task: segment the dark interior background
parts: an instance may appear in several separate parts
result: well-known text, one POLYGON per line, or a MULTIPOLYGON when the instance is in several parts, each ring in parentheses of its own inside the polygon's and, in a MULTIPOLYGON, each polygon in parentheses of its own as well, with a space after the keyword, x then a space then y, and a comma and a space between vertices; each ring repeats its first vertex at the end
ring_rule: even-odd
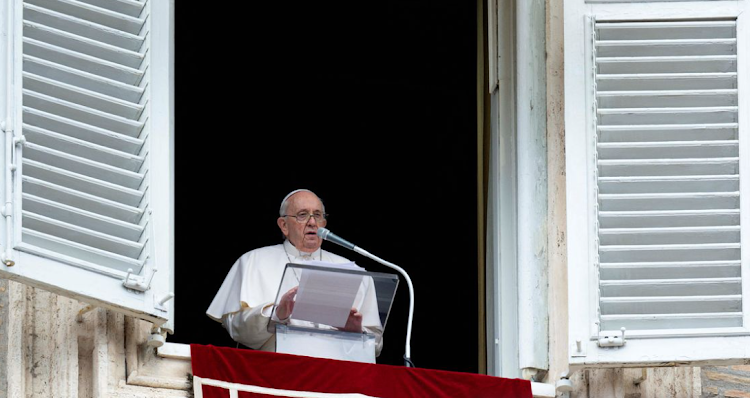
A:
MULTIPOLYGON (((281 242, 276 222, 280 200, 292 189, 309 188, 322 198, 330 215, 328 229, 361 247, 406 269, 414 282, 416 294, 411 356, 417 367, 477 373, 476 176, 476 3, 463 0, 386 0, 374 2, 261 2, 206 5, 180 3, 176 9, 176 332, 169 341, 235 346, 222 327, 204 314, 233 262, 248 250, 281 242)), ((408 299, 406 284, 402 280, 384 336, 385 346, 378 363, 403 365, 408 299)), ((324 243, 325 249, 347 257, 373 272, 395 272, 332 243, 324 243)))

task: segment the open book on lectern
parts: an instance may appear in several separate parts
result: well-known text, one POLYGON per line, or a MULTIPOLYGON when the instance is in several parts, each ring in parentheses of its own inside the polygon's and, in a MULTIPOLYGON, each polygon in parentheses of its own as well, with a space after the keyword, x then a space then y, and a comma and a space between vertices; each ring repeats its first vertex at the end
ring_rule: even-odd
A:
POLYGON ((288 263, 285 268, 276 297, 271 317, 268 324, 268 331, 277 334, 276 343, 276 352, 282 352, 313 356, 322 356, 338 359, 357 360, 365 362, 374 362, 375 348, 384 331, 399 281, 398 275, 392 274, 368 272, 353 263, 330 263, 315 261, 300 263, 288 263), (351 352, 349 345, 354 340, 370 339, 366 357, 330 356, 323 351, 351 352), (286 319, 279 319, 277 310, 284 294, 297 288, 292 312, 286 319), (353 308, 362 314, 362 331, 347 329, 347 321, 353 308), (309 352, 307 345, 338 345, 337 348, 309 352), (292 348, 287 342, 292 338, 291 333, 307 335, 303 345, 300 340, 296 340, 292 348))

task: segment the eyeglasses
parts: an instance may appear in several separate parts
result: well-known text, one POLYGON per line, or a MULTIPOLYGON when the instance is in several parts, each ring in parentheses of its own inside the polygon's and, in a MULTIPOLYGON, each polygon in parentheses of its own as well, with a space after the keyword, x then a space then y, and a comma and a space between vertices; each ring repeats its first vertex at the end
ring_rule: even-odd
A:
POLYGON ((309 222, 310 217, 315 219, 316 223, 320 223, 326 220, 328 214, 324 213, 309 213, 304 211, 293 215, 284 215, 284 217, 294 217, 298 223, 305 223, 309 222))

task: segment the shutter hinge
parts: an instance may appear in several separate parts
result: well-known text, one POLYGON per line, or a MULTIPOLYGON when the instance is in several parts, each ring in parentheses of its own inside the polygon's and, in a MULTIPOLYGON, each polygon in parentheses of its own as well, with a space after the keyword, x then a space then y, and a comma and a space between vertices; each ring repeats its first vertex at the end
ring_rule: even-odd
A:
POLYGON ((16 137, 12 139, 13 146, 13 150, 11 151, 10 168, 11 172, 15 173, 17 171, 18 163, 17 154, 15 148, 21 146, 22 148, 26 143, 26 139, 25 135, 21 135, 20 137, 16 137))
POLYGON ((129 269, 125 278, 123 282, 123 286, 127 288, 143 292, 148 291, 151 287, 151 283, 157 270, 156 268, 153 268, 149 279, 147 284, 142 278, 134 277, 130 277, 133 272, 133 268, 129 269))
POLYGON ((619 330, 615 331, 599 331, 598 340, 598 347, 621 347, 625 345, 626 343, 625 334, 627 328, 623 327, 619 330))

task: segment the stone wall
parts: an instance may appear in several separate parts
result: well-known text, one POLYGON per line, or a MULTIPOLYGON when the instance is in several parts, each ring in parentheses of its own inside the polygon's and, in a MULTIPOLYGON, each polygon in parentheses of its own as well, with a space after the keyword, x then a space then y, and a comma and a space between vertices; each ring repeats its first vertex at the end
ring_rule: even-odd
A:
POLYGON ((102 397, 125 398, 144 397, 187 397, 191 395, 189 380, 190 360, 167 359, 156 356, 156 350, 146 344, 151 324, 99 308, 93 308, 83 303, 0 278, 0 398, 63 397, 97 398, 102 397))
POLYGON ((734 365, 736 366, 704 367, 701 370, 701 380, 703 388, 703 397, 710 398, 750 398, 750 365, 734 365))

